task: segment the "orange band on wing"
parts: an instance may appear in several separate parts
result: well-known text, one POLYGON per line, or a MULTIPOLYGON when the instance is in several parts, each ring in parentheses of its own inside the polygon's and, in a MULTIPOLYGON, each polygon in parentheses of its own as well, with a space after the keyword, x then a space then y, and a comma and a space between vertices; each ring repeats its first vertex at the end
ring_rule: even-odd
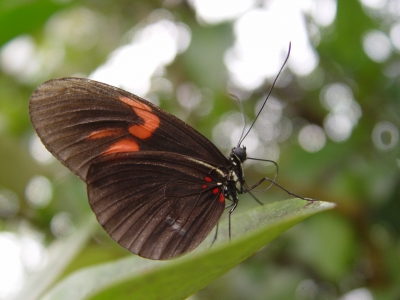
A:
POLYGON ((123 139, 111 145, 103 154, 104 155, 111 154, 111 153, 130 152, 135 152, 139 151, 139 145, 133 140, 127 139, 123 139))
MULTIPOLYGON (((128 130, 130 134, 142 140, 147 139, 152 136, 153 132, 158 128, 160 124, 160 120, 158 116, 152 113, 152 109, 147 105, 136 100, 121 96, 119 99, 122 102, 130 106, 134 110, 138 117, 142 119, 144 123, 140 125, 135 125, 129 126, 128 130)), ((140 150, 138 143, 134 140, 129 138, 120 140, 109 146, 109 147, 102 155, 125 152, 136 152, 140 150)), ((86 139, 99 139, 112 136, 118 137, 124 134, 124 128, 116 128, 112 129, 107 129, 95 131, 90 134, 86 139)))
POLYGON ((144 122, 144 124, 138 125, 133 125, 129 127, 129 132, 134 136, 140 139, 146 139, 150 137, 153 133, 160 125, 160 120, 158 116, 154 114, 149 106, 145 104, 126 97, 120 97, 119 100, 132 107, 135 112, 144 122))
POLYGON ((121 129, 107 129, 103 130, 100 130, 92 132, 87 138, 90 139, 97 139, 106 137, 119 134, 124 130, 121 129))
POLYGON ((135 112, 144 120, 144 124, 140 125, 133 125, 129 127, 129 132, 140 139, 145 139, 149 138, 158 127, 159 127, 160 121, 158 117, 150 112, 135 109, 135 112))

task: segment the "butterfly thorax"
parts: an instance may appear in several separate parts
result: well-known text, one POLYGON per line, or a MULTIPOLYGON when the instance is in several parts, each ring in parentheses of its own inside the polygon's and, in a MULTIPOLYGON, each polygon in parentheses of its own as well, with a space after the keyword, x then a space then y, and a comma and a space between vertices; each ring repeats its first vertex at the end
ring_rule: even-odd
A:
POLYGON ((243 163, 247 158, 246 147, 237 146, 233 148, 229 156, 230 165, 227 183, 227 188, 225 194, 225 196, 233 200, 236 198, 237 200, 237 193, 241 194, 243 192, 244 180, 243 163))

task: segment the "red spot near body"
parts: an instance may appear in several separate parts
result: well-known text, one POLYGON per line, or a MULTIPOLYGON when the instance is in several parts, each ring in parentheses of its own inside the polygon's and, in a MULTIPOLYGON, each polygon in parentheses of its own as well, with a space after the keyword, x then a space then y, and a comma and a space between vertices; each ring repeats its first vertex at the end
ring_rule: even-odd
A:
POLYGON ((139 151, 139 145, 133 140, 127 139, 123 139, 111 145, 103 154, 104 155, 111 154, 111 153, 130 152, 135 152, 139 151))
POLYGON ((212 194, 216 194, 220 191, 219 190, 218 188, 214 188, 212 192, 214 193, 212 194))
POLYGON ((138 125, 134 125, 130 126, 128 130, 134 136, 140 139, 146 139, 152 136, 153 132, 158 128, 160 124, 160 120, 158 116, 152 113, 152 109, 147 105, 136 100, 125 97, 120 97, 119 100, 128 105, 132 108, 135 112, 144 122, 144 124, 138 125))
POLYGON ((219 201, 220 203, 224 203, 225 202, 225 198, 223 193, 220 193, 219 197, 219 201))
POLYGON ((203 184, 202 187, 204 189, 207 187, 206 184, 203 184))
POLYGON ((123 130, 118 128, 116 129, 108 129, 95 131, 89 134, 90 135, 86 138, 89 139, 98 139, 115 135, 121 134, 123 130))
POLYGON ((209 176, 205 177, 205 181, 207 182, 211 182, 212 181, 211 177, 207 177, 209 176))

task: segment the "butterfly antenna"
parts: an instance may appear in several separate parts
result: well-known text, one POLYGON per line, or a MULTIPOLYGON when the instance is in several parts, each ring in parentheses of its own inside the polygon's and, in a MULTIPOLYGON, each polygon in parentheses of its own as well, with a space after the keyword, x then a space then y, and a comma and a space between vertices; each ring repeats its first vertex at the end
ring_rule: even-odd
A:
POLYGON ((257 120, 267 101, 281 73, 289 58, 291 49, 291 43, 290 41, 288 52, 284 62, 281 67, 276 77, 275 78, 263 104, 256 116, 250 127, 244 136, 239 140, 238 145, 239 146, 243 141, 251 130, 257 120))
POLYGON ((240 137, 239 142, 237 146, 238 148, 240 145, 240 141, 241 141, 245 131, 246 125, 246 119, 242 103, 238 97, 236 95, 230 94, 231 97, 237 100, 240 111, 242 113, 243 119, 243 127, 242 132, 240 137))

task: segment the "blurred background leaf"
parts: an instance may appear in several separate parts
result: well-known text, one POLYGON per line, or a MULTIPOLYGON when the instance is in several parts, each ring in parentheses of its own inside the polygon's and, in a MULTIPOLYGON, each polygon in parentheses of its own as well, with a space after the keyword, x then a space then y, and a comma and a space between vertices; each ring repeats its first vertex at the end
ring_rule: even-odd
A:
MULTIPOLYGON (((250 156, 277 160, 280 167, 279 183, 295 193, 337 203, 336 211, 318 215, 296 226, 238 266, 193 296, 193 299, 346 299, 396 299, 400 297, 400 171, 399 135, 400 121, 400 22, 400 4, 395 0, 233 1, 177 0, 155 1, 21 1, 0 1, 0 266, 0 299, 12 299, 31 276, 44 269, 49 258, 49 245, 58 240, 73 235, 90 213, 84 185, 44 151, 29 122, 28 103, 31 92, 44 81, 56 77, 77 76, 88 77, 119 86, 152 101, 190 124, 213 141, 226 155, 237 142, 242 125, 237 103, 228 96, 232 94, 241 99, 248 120, 252 120, 286 54, 288 43, 292 41, 291 57, 251 135, 244 141, 250 156)), ((57 281, 77 270, 131 255, 113 242, 96 226, 88 243, 69 263, 57 281)), ((247 161, 246 181, 251 183, 268 174, 269 167, 247 161)), ((261 197, 273 201, 285 198, 285 193, 275 187, 261 197)), ((243 195, 237 210, 243 212, 259 204, 243 195)))

